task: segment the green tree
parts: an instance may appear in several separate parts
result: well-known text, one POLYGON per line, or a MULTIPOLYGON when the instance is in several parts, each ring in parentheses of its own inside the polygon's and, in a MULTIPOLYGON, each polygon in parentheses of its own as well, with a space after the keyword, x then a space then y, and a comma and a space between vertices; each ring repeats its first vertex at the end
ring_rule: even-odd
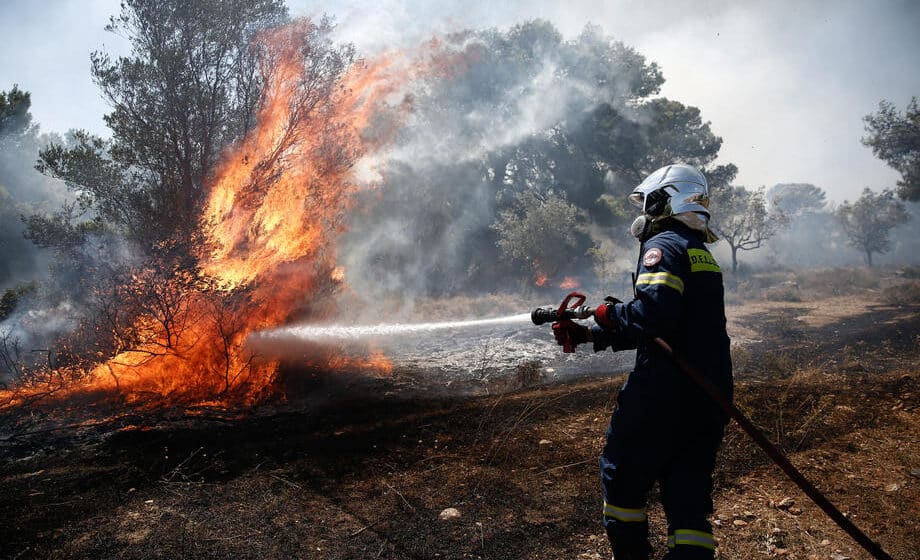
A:
POLYGON ((730 246, 732 257, 732 272, 736 274, 738 266, 737 252, 759 249, 764 242, 775 234, 782 222, 782 217, 769 213, 766 206, 764 189, 749 190, 744 187, 727 185, 710 191, 710 206, 712 213, 711 228, 730 246))
POLYGON ((15 139, 34 131, 30 110, 31 106, 31 97, 30 93, 19 89, 18 85, 14 85, 8 92, 0 91, 0 137, 8 139, 15 139))
POLYGON ((867 136, 863 137, 862 142, 871 148, 874 154, 900 173, 902 178, 898 183, 898 194, 903 200, 920 201, 920 105, 914 96, 909 103, 903 116, 892 103, 886 100, 881 101, 877 112, 864 117, 867 136))
POLYGON ((852 203, 845 201, 835 212, 838 222, 844 231, 850 246, 863 252, 868 266, 873 267, 872 255, 876 253, 883 254, 891 249, 890 233, 893 228, 908 221, 910 217, 903 203, 897 200, 893 191, 886 189, 877 194, 869 188, 865 188, 859 199, 852 203))
POLYGON ((557 277, 571 265, 573 253, 577 253, 578 234, 581 227, 581 211, 566 200, 565 194, 558 195, 551 190, 544 194, 534 191, 528 191, 518 195, 513 208, 501 212, 493 227, 498 236, 497 245, 505 257, 523 265, 530 273, 543 274, 551 278, 557 277))
MULTIPOLYGON (((91 74, 113 111, 104 117, 113 134, 109 141, 79 131, 68 145, 55 144, 42 152, 39 170, 63 181, 80 196, 81 208, 91 212, 93 218, 148 249, 159 246, 183 246, 193 237, 207 181, 223 150, 251 128, 266 77, 260 71, 259 60, 266 55, 251 41, 262 30, 285 21, 288 15, 281 0, 207 0, 192 2, 177 0, 124 0, 119 15, 112 17, 106 29, 126 36, 132 47, 131 55, 114 59, 103 51, 91 54, 91 74)), ((327 29, 318 27, 305 47, 326 53, 321 38, 327 29)))
POLYGON ((767 193, 767 199, 772 207, 777 211, 789 217, 796 217, 808 213, 821 211, 826 206, 826 194, 824 190, 814 185, 806 183, 775 184, 767 193))
POLYGON ((23 235, 24 225, 20 219, 20 215, 34 211, 34 206, 51 197, 50 181, 35 171, 32 166, 37 156, 41 140, 38 125, 33 122, 31 111, 31 94, 15 85, 8 91, 0 91, 0 290, 21 280, 30 280, 38 273, 37 251, 23 235))
MULTIPOLYGON (((498 237, 508 213, 521 215, 520 200, 564 193, 566 202, 582 212, 581 222, 590 225, 594 241, 588 235, 576 236, 576 246, 556 258, 565 259, 574 254, 585 258, 576 268, 589 270, 588 250, 608 232, 625 232, 635 210, 626 203, 626 195, 651 171, 674 160, 708 168, 716 158, 722 142, 697 108, 656 96, 665 80, 658 66, 640 53, 589 24, 577 37, 566 41, 550 22, 538 20, 522 23, 508 30, 469 30, 447 36, 438 46, 437 59, 458 63, 417 81, 412 98, 413 113, 399 137, 402 144, 387 168, 385 187, 368 197, 378 210, 351 224, 346 252, 363 257, 345 268, 365 271, 360 276, 376 281, 362 289, 372 291, 384 286, 412 285, 429 292, 499 285, 511 275, 531 272, 530 266, 505 269, 498 237)), ((730 176, 737 170, 730 165, 706 171, 730 176)), ((621 244, 623 239, 610 237, 608 245, 621 244)))
POLYGON ((769 245, 777 261, 791 267, 800 266, 824 266, 836 264, 840 256, 839 248, 843 243, 832 212, 827 207, 825 190, 809 183, 784 183, 775 185, 767 191, 768 207, 785 221, 785 226, 770 240, 769 245))

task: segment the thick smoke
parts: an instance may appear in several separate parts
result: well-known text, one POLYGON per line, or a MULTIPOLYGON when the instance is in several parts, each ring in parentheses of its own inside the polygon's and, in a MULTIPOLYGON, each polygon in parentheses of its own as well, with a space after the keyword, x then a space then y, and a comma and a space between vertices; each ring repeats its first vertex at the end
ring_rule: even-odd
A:
POLYGON ((133 251, 117 235, 101 232, 88 234, 79 242, 65 248, 42 248, 27 237, 27 219, 31 216, 52 216, 76 208, 75 197, 62 182, 45 177, 34 168, 40 150, 52 142, 69 142, 70 136, 62 139, 54 135, 40 135, 37 125, 15 133, 0 136, 0 299, 0 383, 36 368, 54 368, 62 355, 61 338, 74 332, 98 304, 99 289, 122 278, 133 259, 133 251))
POLYGON ((21 132, 12 131, 5 134, 0 133, 0 293, 21 284, 37 280, 47 269, 49 253, 41 250, 24 237, 25 225, 21 216, 57 208, 67 200, 66 189, 60 184, 45 177, 34 169, 40 148, 49 141, 49 137, 39 134, 36 126, 21 132))
POLYGON ((53 337, 72 328, 72 306, 66 301, 47 302, 40 284, 48 279, 48 268, 52 261, 52 253, 37 247, 25 237, 26 226, 21 217, 58 207, 67 200, 62 186, 44 177, 33 168, 40 148, 49 139, 39 135, 38 126, 30 125, 6 130, 0 134, 0 299, 0 383, 16 373, 13 362, 34 362, 46 359, 49 345, 53 337))
MULTIPOLYGON (((597 27, 589 27, 575 40, 565 41, 549 22, 534 21, 503 31, 493 30, 452 34, 433 46, 440 56, 450 54, 454 64, 418 83, 411 102, 414 109, 394 148, 373 162, 381 174, 379 187, 364 193, 360 210, 354 214, 340 257, 350 286, 357 292, 371 298, 453 294, 471 290, 515 289, 531 279, 525 264, 507 261, 496 247, 496 233, 492 227, 499 212, 512 207, 518 195, 531 190, 544 197, 550 190, 564 191, 570 202, 601 214, 606 212, 597 198, 604 192, 603 171, 577 168, 588 158, 551 152, 571 144, 563 135, 578 135, 597 107, 607 107, 621 119, 625 114, 638 121, 643 118, 632 105, 657 88, 657 70, 634 51, 607 38, 597 27), (553 161, 562 161, 571 162, 567 168, 554 167, 553 161)), ((574 265, 591 268, 591 261, 583 254, 559 256, 574 265)), ((572 276, 585 275, 574 269, 572 276)))

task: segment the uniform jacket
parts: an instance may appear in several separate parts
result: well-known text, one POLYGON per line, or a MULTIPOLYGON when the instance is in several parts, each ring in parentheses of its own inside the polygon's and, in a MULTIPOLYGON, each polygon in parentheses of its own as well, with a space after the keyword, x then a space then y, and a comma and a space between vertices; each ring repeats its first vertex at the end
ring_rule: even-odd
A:
POLYGON ((608 307, 608 319, 613 328, 594 327, 595 352, 610 347, 616 350, 636 348, 636 365, 620 395, 634 401, 646 410, 680 423, 692 418, 711 418, 726 423, 727 418, 709 397, 652 342, 650 338, 659 336, 711 381, 731 400, 733 388, 730 342, 726 330, 723 283, 720 267, 705 246, 699 233, 674 220, 670 220, 665 229, 646 240, 641 246, 635 284, 635 299, 608 307))

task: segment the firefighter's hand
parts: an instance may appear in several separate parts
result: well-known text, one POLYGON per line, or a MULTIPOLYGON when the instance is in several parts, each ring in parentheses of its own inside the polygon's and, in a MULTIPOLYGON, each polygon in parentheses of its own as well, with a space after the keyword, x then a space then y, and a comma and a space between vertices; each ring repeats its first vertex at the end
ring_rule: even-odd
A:
POLYGON ((553 333, 558 345, 565 347, 567 344, 571 346, 572 350, 579 344, 583 344, 592 340, 591 331, 588 327, 569 321, 553 324, 553 333))
POLYGON ((611 296, 607 296, 602 304, 598 305, 595 309, 594 316, 595 322, 605 330, 617 330, 617 326, 610 314, 617 303, 622 303, 621 301, 611 296))

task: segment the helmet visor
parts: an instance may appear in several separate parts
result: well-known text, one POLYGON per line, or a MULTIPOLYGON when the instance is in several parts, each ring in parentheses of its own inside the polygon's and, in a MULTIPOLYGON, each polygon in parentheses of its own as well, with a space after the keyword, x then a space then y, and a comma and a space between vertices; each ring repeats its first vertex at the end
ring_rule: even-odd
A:
POLYGON ((635 206, 641 209, 644 209, 644 194, 639 192, 633 192, 628 196, 628 200, 635 206))

